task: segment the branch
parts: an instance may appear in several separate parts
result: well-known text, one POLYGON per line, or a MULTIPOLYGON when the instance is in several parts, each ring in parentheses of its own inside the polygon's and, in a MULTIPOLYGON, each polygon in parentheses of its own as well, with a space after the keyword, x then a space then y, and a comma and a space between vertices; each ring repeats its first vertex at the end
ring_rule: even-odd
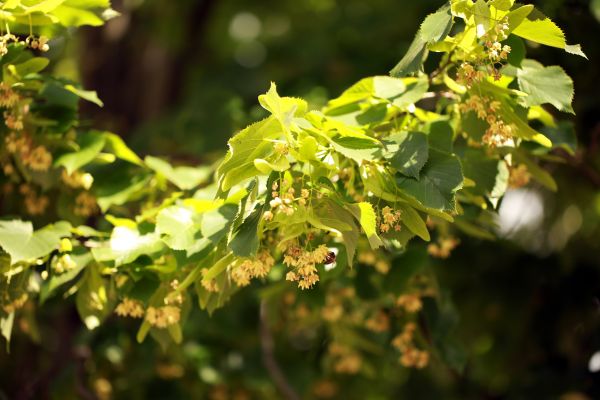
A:
POLYGON ((268 319, 268 309, 266 301, 262 300, 260 304, 260 340, 262 352, 263 363, 275 385, 277 388, 287 400, 300 400, 299 396, 287 380, 275 358, 274 353, 274 342, 272 334, 269 328, 268 319))

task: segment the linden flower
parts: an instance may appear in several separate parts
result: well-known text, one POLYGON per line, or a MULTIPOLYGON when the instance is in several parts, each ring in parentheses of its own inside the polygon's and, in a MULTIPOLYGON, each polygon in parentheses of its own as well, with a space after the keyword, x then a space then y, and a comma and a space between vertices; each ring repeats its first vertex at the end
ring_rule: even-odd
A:
POLYGON ((90 193, 86 192, 82 192, 76 197, 75 201, 74 214, 84 217, 88 217, 94 214, 98 211, 98 206, 95 198, 90 193))
POLYGON ((144 309, 142 303, 136 300, 125 297, 119 305, 115 309, 115 313, 120 316, 123 317, 142 318, 144 315, 144 309))
POLYGON ((256 259, 248 259, 243 261, 242 264, 233 269, 230 274, 233 281, 240 287, 248 286, 253 278, 263 278, 267 276, 276 261, 274 259, 268 252, 264 251, 259 253, 256 259))
POLYGON ((52 268, 55 273, 60 274, 73 269, 77 267, 76 263, 73 261, 69 254, 65 254, 58 258, 58 259, 52 268))
POLYGON ((180 319, 181 312, 180 308, 175 306, 168 305, 161 307, 148 307, 146 314, 146 320, 153 326, 160 328, 165 328, 171 325, 177 324, 180 319))
POLYGON ((531 175, 526 165, 522 164, 514 168, 511 168, 510 172, 509 181, 509 186, 512 188, 520 188, 527 185, 531 179, 531 175))
POLYGON ((39 146, 34 149, 30 153, 26 155, 22 154, 22 160, 24 164, 29 166, 32 170, 39 171, 45 171, 49 168, 52 163, 52 155, 48 152, 44 146, 39 146))
POLYGON ((265 221, 270 221, 272 220, 274 215, 273 214, 272 212, 267 210, 263 213, 263 217, 265 221))
POLYGON ((23 307, 27 301, 28 299, 28 294, 24 292, 21 296, 15 299, 11 302, 7 304, 4 304, 2 307, 5 312, 5 313, 10 314, 23 307))
POLYGON ((411 294, 400 295, 396 302, 396 305, 403 308, 410 313, 416 313, 422 309, 422 302, 418 295, 411 294))

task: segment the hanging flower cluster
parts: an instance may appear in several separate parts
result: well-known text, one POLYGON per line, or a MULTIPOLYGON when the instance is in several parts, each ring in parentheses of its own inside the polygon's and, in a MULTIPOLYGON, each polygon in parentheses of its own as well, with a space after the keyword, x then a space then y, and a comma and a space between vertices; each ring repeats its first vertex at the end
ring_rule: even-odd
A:
POLYGON ((362 358, 358 352, 347 346, 334 342, 329 345, 328 350, 329 355, 333 358, 334 362, 333 369, 340 374, 348 374, 352 375, 358 373, 362 365, 362 358))
POLYGON ((429 353, 425 350, 419 350, 414 343, 414 338, 417 327, 415 323, 409 322, 404 327, 402 332, 393 339, 392 344, 397 350, 401 352, 400 362, 404 367, 422 369, 428 365, 429 361, 429 353))
POLYGON ((509 187, 515 189, 520 188, 525 186, 529 183, 531 179, 531 175, 526 165, 524 164, 519 164, 518 166, 510 168, 509 183, 509 187))
POLYGON ((64 254, 57 258, 55 263, 51 266, 54 273, 59 274, 75 269, 77 265, 74 261, 69 254, 64 254))
POLYGON ((159 307, 155 307, 151 306, 147 308, 146 313, 145 320, 149 322, 153 326, 159 328, 167 328, 168 326, 177 324, 180 320, 181 314, 181 310, 179 307, 170 305, 159 307))
POLYGON ((132 299, 125 297, 117 306, 115 309, 115 313, 120 316, 123 317, 142 318, 145 313, 144 308, 141 302, 137 300, 132 299))
POLYGON ((326 245, 321 245, 312 251, 307 251, 297 246, 289 246, 284 257, 283 263, 294 270, 287 273, 286 278, 289 281, 298 282, 298 287, 303 290, 312 288, 319 280, 319 276, 315 265, 324 263, 328 257, 329 251, 326 245))
POLYGON ((253 278, 262 278, 266 277, 273 266, 275 261, 268 251, 261 251, 255 259, 248 259, 243 261, 240 265, 233 268, 230 274, 233 281, 240 287, 248 286, 253 278))
POLYGON ((472 111, 476 114, 478 118, 487 122, 489 126, 482 139, 483 143, 493 148, 506 145, 512 142, 516 128, 513 124, 508 124, 497 114, 501 107, 501 101, 493 100, 485 96, 471 95, 468 99, 459 105, 460 111, 464 113, 472 111))
MULTIPOLYGON (((309 189, 302 188, 300 193, 300 197, 295 198, 296 191, 293 187, 289 187, 283 194, 278 191, 280 187, 278 182, 274 182, 272 185, 272 199, 269 204, 271 208, 263 213, 263 218, 267 221, 271 221, 276 213, 280 212, 288 216, 294 215, 295 209, 295 205, 305 206, 310 195, 309 189)), ((283 179, 282 187, 287 187, 289 183, 283 179)))
POLYGON ((395 210, 388 206, 385 206, 381 211, 381 222, 379 226, 381 233, 387 233, 392 229, 395 231, 401 231, 401 226, 400 222, 401 220, 401 214, 402 214, 400 210, 395 210))
POLYGON ((22 295, 15 299, 11 300, 7 292, 6 292, 3 299, 4 303, 2 306, 3 311, 8 314, 10 314, 17 310, 22 308, 25 304, 29 298, 27 293, 23 293, 22 295))
POLYGON ((437 258, 448 259, 451 253, 460 243, 458 239, 454 237, 446 237, 444 238, 440 238, 437 243, 432 243, 428 245, 427 250, 430 255, 437 258))

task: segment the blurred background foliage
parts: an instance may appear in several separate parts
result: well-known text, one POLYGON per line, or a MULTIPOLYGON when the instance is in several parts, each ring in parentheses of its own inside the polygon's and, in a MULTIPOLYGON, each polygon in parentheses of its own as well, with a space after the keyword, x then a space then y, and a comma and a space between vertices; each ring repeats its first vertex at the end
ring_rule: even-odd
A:
MULTIPOLYGON (((580 400, 600 398, 600 367, 589 360, 600 350, 600 117, 598 61, 600 57, 600 1, 577 0, 539 0, 536 5, 565 30, 570 43, 582 43, 590 62, 549 48, 528 48, 529 53, 547 65, 562 64, 576 84, 575 122, 581 149, 562 165, 550 167, 561 187, 556 195, 533 186, 510 193, 503 204, 500 221, 501 241, 487 242, 466 238, 448 261, 427 258, 425 244, 416 244, 410 252, 398 258, 392 268, 401 269, 406 257, 416 257, 424 271, 434 271, 455 306, 444 323, 457 326, 454 339, 465 349, 466 367, 459 373, 438 362, 422 371, 401 369, 394 354, 375 354, 377 368, 367 375, 323 376, 322 356, 328 341, 318 323, 306 326, 274 324, 275 356, 292 386, 306 398, 391 399, 547 399, 580 400)), ((97 90, 106 107, 84 106, 83 115, 92 126, 117 132, 139 153, 165 156, 188 163, 212 163, 222 156, 230 134, 263 115, 255 98, 275 80, 282 94, 305 97, 315 108, 364 76, 385 74, 405 52, 423 17, 437 8, 441 1, 288 0, 252 2, 236 0, 121 0, 113 5, 123 15, 100 29, 88 29, 51 47, 55 72, 84 82, 85 88, 97 90)), ((62 299, 51 299, 36 321, 25 314, 16 325, 29 335, 15 334, 9 355, 4 349, 0 359, 0 399, 179 399, 196 398, 221 399, 280 398, 264 366, 259 331, 260 300, 256 291, 244 290, 232 299, 232 304, 210 317, 195 307, 185 328, 185 344, 164 349, 154 341, 135 343, 136 324, 114 318, 95 331, 86 331, 73 308, 66 308, 62 299)), ((324 301, 316 291, 298 296, 305 309, 287 308, 287 312, 317 314, 324 301)), ((356 283, 359 298, 367 302, 371 269, 358 267, 349 277, 356 283)), ((295 317, 275 308, 269 314, 285 321, 295 317)))

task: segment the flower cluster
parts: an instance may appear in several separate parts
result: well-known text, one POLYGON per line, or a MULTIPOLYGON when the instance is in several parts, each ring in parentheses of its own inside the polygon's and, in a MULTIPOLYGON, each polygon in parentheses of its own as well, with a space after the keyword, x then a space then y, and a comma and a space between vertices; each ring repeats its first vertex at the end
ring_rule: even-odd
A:
POLYGON ((312 251, 307 251, 297 246, 290 246, 287 250, 283 262, 284 264, 293 269, 293 271, 288 272, 286 276, 286 280, 296 282, 298 282, 298 287, 303 290, 309 289, 319 281, 319 276, 317 273, 316 265, 326 262, 329 251, 326 245, 321 245, 312 251))
POLYGON ((387 313, 382 310, 378 310, 370 318, 366 320, 365 324, 366 328, 374 332, 379 333, 384 332, 389 330, 390 326, 390 319, 387 313))
POLYGON ((121 302, 115 309, 115 313, 120 316, 123 317, 142 318, 145 313, 143 306, 141 302, 137 300, 135 300, 125 297, 121 302))
POLYGON ((0 82, 0 107, 5 108, 12 108, 16 106, 21 100, 21 98, 18 93, 15 92, 8 84, 4 82, 0 82))
POLYGON ((409 322, 404 327, 403 331, 393 339, 392 344, 395 348, 401 352, 400 363, 405 367, 411 367, 421 369, 427 366, 429 362, 429 353, 424 350, 419 350, 414 343, 414 335, 417 327, 415 323, 409 322))
POLYGON ((183 293, 179 290, 178 291, 179 286, 179 282, 176 278, 169 283, 170 288, 174 291, 171 292, 165 297, 164 302, 167 305, 171 305, 175 304, 179 305, 183 304, 184 298, 184 297, 183 293))
POLYGON ((278 154, 283 155, 287 155, 289 152, 289 147, 287 143, 278 142, 274 144, 274 151, 278 154))
POLYGON ((40 215, 44 213, 46 209, 49 204, 49 198, 44 195, 39 195, 30 185, 26 184, 22 184, 19 188, 19 192, 23 195, 23 200, 27 213, 31 215, 40 215))
POLYGON ((457 82, 469 88, 475 84, 482 81, 485 77, 485 73, 475 67, 471 64, 467 62, 463 62, 458 69, 457 74, 457 82))
POLYGON ((375 270, 384 275, 388 273, 390 269, 390 263, 388 260, 378 257, 382 253, 376 253, 370 249, 368 250, 360 251, 357 258, 360 263, 365 265, 374 266, 375 270))
POLYGON ((147 308, 145 319, 147 321, 153 326, 159 328, 166 328, 171 325, 177 324, 179 322, 181 315, 181 309, 178 307, 170 305, 168 305, 161 307, 153 307, 151 306, 147 308))
POLYGON ((447 259, 451 253, 460 243, 459 239, 452 237, 446 237, 438 240, 438 243, 432 243, 428 245, 427 250, 430 255, 437 258, 447 259))
POLYGON ((43 52, 47 52, 50 48, 48 44, 49 39, 47 37, 43 36, 36 37, 31 35, 24 40, 21 40, 16 36, 10 33, 0 36, 0 56, 5 56, 8 52, 8 45, 12 43, 18 43, 23 44, 30 48, 42 51, 43 52))
POLYGON ((334 342, 328 346, 328 353, 334 358, 334 369, 337 373, 344 374, 354 374, 358 373, 362 365, 362 358, 360 354, 348 347, 338 343, 334 342))
POLYGON ((80 192, 75 199, 74 212, 77 216, 88 217, 98 212, 98 206, 95 197, 88 192, 80 192))
POLYGON ((471 95, 468 99, 459 105, 460 112, 465 113, 471 111, 475 112, 478 118, 487 122, 489 126, 482 139, 483 143, 491 147, 496 147, 506 145, 513 139, 513 135, 516 129, 512 124, 507 124, 497 115, 501 107, 501 103, 496 100, 492 100, 485 96, 471 95))
POLYGON ((531 179, 531 175, 526 165, 525 164, 521 164, 517 166, 510 168, 509 185, 513 189, 520 188, 525 186, 529 183, 531 179))
POLYGON ((238 266, 233 269, 230 274, 232 279, 238 286, 243 287, 249 285, 253 278, 265 278, 273 266, 275 262, 274 258, 266 250, 259 253, 255 259, 249 259, 245 260, 238 266))
POLYGON ((392 229, 395 231, 401 231, 401 226, 400 222, 401 220, 401 210, 395 210, 387 206, 381 210, 381 222, 379 226, 381 233, 387 233, 392 229))
POLYGON ((204 278, 206 274, 207 274, 209 270, 208 268, 204 268, 202 271, 203 279, 201 280, 201 284, 208 292, 215 293, 219 291, 219 287, 217 282, 216 279, 208 279, 204 278))
POLYGON ((94 179, 92 175, 88 173, 78 172, 80 171, 75 171, 70 174, 69 175, 65 169, 63 169, 61 174, 61 178, 64 183, 68 186, 72 188, 83 188, 87 190, 91 188, 94 179))
MULTIPOLYGON (((24 292, 21 296, 15 299, 4 304, 3 305, 2 307, 5 313, 10 314, 17 310, 22 308, 24 306, 28 299, 28 294, 24 292)), ((5 293, 5 299, 8 299, 8 293, 5 293)))
POLYGON ((36 37, 32 36, 30 36, 26 38, 25 43, 28 47, 45 52, 49 51, 50 48, 48 44, 49 39, 47 37, 43 36, 36 37))
POLYGON ((44 145, 34 146, 31 137, 25 134, 19 134, 12 132, 5 137, 6 150, 10 153, 14 154, 18 154, 23 165, 26 166, 35 171, 47 171, 52 163, 52 156, 44 145))
POLYGON ((326 297, 325 302, 325 306, 321 310, 321 315, 323 319, 329 322, 334 323, 338 321, 344 314, 344 300, 354 298, 355 294, 355 289, 351 287, 347 287, 338 290, 329 292, 326 297))
POLYGON ((494 42, 490 41, 486 41, 485 45, 487 49, 489 59, 494 63, 497 63, 505 61, 512 50, 510 46, 506 45, 502 46, 500 42, 496 41, 494 42))
MULTIPOLYGON (((272 199, 269 204, 271 209, 264 212, 263 217, 266 221, 270 221, 273 219, 275 212, 281 212, 290 217, 295 211, 294 205, 295 203, 302 206, 306 205, 308 199, 310 194, 307 189, 301 189, 300 198, 295 198, 296 190, 292 187, 288 188, 285 193, 278 192, 279 186, 278 182, 274 182, 272 185, 272 199)), ((287 183, 284 179, 283 186, 287 186, 287 183)))
POLYGON ((52 269, 54 273, 59 274, 75 269, 77 266, 69 254, 64 254, 56 259, 56 262, 52 265, 52 269))
POLYGON ((411 313, 416 313, 422 309, 422 302, 419 296, 415 294, 404 294, 399 297, 396 302, 396 306, 403 308, 406 312, 411 313))

